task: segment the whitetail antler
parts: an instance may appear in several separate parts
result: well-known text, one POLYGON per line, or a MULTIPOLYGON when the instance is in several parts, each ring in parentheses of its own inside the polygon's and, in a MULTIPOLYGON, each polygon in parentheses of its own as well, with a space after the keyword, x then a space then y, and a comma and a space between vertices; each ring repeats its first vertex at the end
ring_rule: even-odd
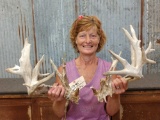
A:
MULTIPOLYGON (((92 89, 94 94, 97 98, 99 102, 104 102, 102 101, 108 102, 106 100, 106 96, 112 96, 112 95, 114 91, 112 90, 111 79, 110 80, 111 75, 107 75, 109 76, 106 76, 106 78, 102 78, 100 81, 100 89, 98 90, 94 89, 96 88, 91 87, 91 89, 92 89)), ((118 62, 118 60, 111 57, 112 61, 111 67, 110 67, 109 71, 114 71, 118 62)), ((121 51, 120 54, 118 55, 121 55, 121 51)))
POLYGON ((36 93, 37 94, 41 94, 37 91, 35 90, 39 89, 39 90, 41 89, 46 86, 41 84, 47 81, 52 77, 53 77, 54 73, 50 74, 48 73, 44 74, 40 74, 39 72, 40 66, 42 63, 44 59, 44 56, 42 56, 42 57, 39 62, 38 62, 33 70, 32 71, 32 67, 30 61, 30 48, 31 44, 28 43, 28 39, 26 37, 24 47, 21 52, 21 58, 19 59, 20 65, 20 66, 15 65, 15 67, 11 68, 7 68, 6 71, 11 73, 21 75, 24 80, 25 83, 22 85, 25 85, 27 88, 28 95, 31 95, 36 93), (37 79, 40 77, 46 77, 40 80, 37 79))
MULTIPOLYGON (((124 31, 126 35, 129 39, 131 47, 131 64, 130 64, 124 59, 110 50, 109 51, 113 56, 113 57, 117 59, 113 61, 112 60, 112 64, 110 70, 103 74, 106 76, 106 80, 104 80, 106 85, 107 86, 101 85, 101 86, 100 90, 95 90, 93 91, 96 96, 98 97, 98 100, 103 101, 104 98, 104 101, 107 101, 105 100, 106 96, 110 95, 110 96, 115 92, 112 89, 110 77, 114 74, 122 74, 127 76, 123 77, 128 81, 131 81, 139 79, 144 76, 143 75, 142 72, 144 64, 148 63, 152 63, 152 64, 156 63, 156 62, 152 60, 147 58, 147 54, 155 50, 153 49, 151 49, 151 42, 150 42, 148 47, 145 51, 143 47, 141 49, 140 47, 140 43, 141 41, 137 39, 135 32, 132 26, 133 25, 130 25, 131 35, 129 33, 126 29, 123 28, 124 31), (114 64, 118 62, 118 61, 121 62, 125 69, 121 70, 114 71, 114 69, 112 69, 112 66, 116 67, 116 64, 114 64), (103 100, 100 96, 99 98, 100 95, 103 96, 103 100), (108 81, 109 83, 106 82, 108 81)), ((102 80, 101 80, 102 82, 104 81, 102 80)))
POLYGON ((62 67, 63 65, 63 69, 62 73, 59 72, 56 66, 52 60, 50 60, 53 68, 55 69, 56 73, 59 77, 63 86, 65 90, 65 95, 64 96, 66 99, 67 100, 65 106, 65 118, 63 119, 66 119, 66 115, 68 104, 69 106, 69 101, 71 101, 77 104, 78 104, 79 96, 79 88, 71 88, 69 85, 66 74, 65 66, 65 62, 63 61, 62 67))
POLYGON ((109 71, 105 73, 105 75, 118 74, 126 74, 126 75, 134 77, 139 78, 143 77, 142 73, 142 69, 144 65, 144 64, 149 63, 156 63, 156 62, 152 60, 147 58, 147 54, 155 50, 153 49, 151 49, 151 42, 150 42, 148 47, 145 51, 143 47, 142 46, 142 50, 140 47, 140 43, 141 41, 137 39, 135 32, 132 26, 130 25, 131 32, 131 36, 127 30, 123 28, 124 31, 126 35, 129 39, 131 47, 131 61, 132 63, 130 64, 124 59, 118 55, 111 51, 110 52, 117 60, 121 62, 124 67, 124 69, 123 70, 115 71, 109 71))

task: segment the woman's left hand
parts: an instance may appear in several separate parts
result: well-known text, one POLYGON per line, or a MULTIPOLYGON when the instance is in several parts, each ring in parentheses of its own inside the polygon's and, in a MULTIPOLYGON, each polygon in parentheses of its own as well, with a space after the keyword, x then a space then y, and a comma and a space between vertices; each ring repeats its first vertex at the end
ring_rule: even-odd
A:
POLYGON ((121 94, 123 93, 127 90, 128 86, 128 82, 125 80, 126 79, 121 76, 117 75, 112 81, 112 87, 114 91, 115 94, 121 94))

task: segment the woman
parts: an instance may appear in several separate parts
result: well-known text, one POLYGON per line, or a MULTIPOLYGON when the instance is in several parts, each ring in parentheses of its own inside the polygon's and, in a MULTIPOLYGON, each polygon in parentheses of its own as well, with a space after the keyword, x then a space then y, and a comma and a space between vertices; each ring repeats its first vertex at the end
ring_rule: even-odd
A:
MULTIPOLYGON (((103 74, 104 73, 109 70, 111 63, 101 59, 96 56, 96 53, 100 51, 103 47, 106 41, 106 37, 103 30, 102 31, 102 26, 100 20, 95 16, 79 16, 74 22, 70 31, 70 37, 73 48, 80 54, 77 58, 70 61, 66 63, 66 70, 67 76, 69 83, 78 78, 81 76, 83 76, 85 80, 86 84, 80 91, 80 99, 78 103, 79 104, 70 103, 67 110, 67 120, 110 120, 110 116, 112 116, 119 110, 120 106, 120 94, 125 92, 127 88, 127 82, 120 76, 114 76, 112 82, 112 86, 114 90, 115 88, 115 92, 112 97, 108 96, 106 97, 107 103, 102 102, 98 102, 97 98, 93 95, 92 89, 89 87, 93 87, 97 89, 100 87, 100 79, 104 77, 103 74)), ((53 85, 57 87, 52 87, 48 92, 48 96, 53 102, 53 109, 56 115, 57 114, 61 119, 64 115, 65 101, 64 95, 65 91, 58 77, 56 77, 56 83, 53 85)), ((58 70, 62 71, 62 65, 58 70)))

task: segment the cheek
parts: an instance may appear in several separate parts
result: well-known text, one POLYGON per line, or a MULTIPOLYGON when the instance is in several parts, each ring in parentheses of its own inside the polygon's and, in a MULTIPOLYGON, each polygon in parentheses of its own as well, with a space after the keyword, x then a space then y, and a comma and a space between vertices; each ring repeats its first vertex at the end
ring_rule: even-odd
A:
POLYGON ((77 46, 79 43, 79 42, 78 38, 76 38, 75 43, 77 46))
POLYGON ((83 43, 84 41, 85 40, 78 39, 77 38, 75 42, 77 46, 78 45, 79 45, 83 43))
POLYGON ((98 45, 100 42, 99 38, 96 42, 95 40, 95 44, 98 45))

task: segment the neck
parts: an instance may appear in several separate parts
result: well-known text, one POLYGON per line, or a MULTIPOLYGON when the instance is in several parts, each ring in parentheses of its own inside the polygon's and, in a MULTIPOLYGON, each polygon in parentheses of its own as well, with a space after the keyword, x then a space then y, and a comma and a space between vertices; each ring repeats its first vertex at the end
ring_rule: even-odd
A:
POLYGON ((77 59, 79 64, 83 64, 87 65, 92 64, 97 64, 97 61, 98 59, 95 55, 89 56, 80 55, 77 59))
POLYGON ((96 55, 88 56, 81 55, 75 60, 76 66, 77 68, 80 76, 83 76, 87 84, 88 83, 93 79, 91 78, 93 78, 98 65, 98 57, 97 59, 96 55))

